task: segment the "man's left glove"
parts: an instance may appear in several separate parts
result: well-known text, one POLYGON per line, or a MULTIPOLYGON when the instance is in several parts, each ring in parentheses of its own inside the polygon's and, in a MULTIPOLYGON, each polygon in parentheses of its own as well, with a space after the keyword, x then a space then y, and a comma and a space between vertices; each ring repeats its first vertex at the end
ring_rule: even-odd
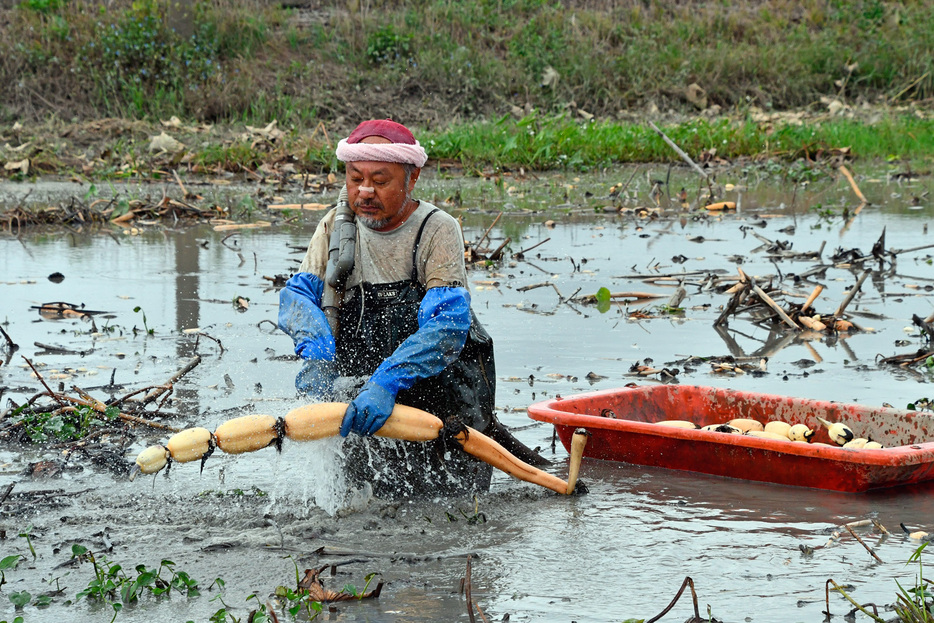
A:
POLYGON ((420 303, 418 315, 419 329, 404 340, 389 357, 380 364, 346 411, 340 430, 341 436, 346 436, 351 430, 359 434, 370 436, 380 429, 388 418, 394 406, 397 394, 412 387, 418 380, 436 375, 457 359, 465 343, 470 324, 470 298, 468 290, 461 287, 436 287, 428 290, 420 303))
POLYGON ((390 415, 395 405, 396 394, 376 383, 368 382, 363 387, 358 395, 348 406, 340 427, 340 435, 345 437, 352 431, 361 435, 372 436, 382 427, 390 415))

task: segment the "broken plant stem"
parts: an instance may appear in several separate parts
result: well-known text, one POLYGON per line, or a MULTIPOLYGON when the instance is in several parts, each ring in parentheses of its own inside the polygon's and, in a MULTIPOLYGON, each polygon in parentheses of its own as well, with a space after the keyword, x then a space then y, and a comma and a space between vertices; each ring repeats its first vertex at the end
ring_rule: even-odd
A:
POLYGON ((503 212, 500 212, 488 228, 474 246, 474 248, 479 248, 483 243, 489 234, 492 229, 503 215, 503 212))
POLYGON ((516 291, 523 292, 544 287, 550 287, 554 285, 550 281, 540 282, 542 283, 533 284, 516 288, 516 291))
POLYGON ((871 618, 878 623, 886 623, 884 619, 875 614, 869 612, 861 605, 854 600, 832 579, 828 579, 825 585, 826 611, 825 613, 830 617, 829 596, 829 588, 832 583, 834 589, 838 592, 857 609, 871 618))
POLYGON ((4 338, 11 353, 18 349, 19 347, 11 338, 4 329, 0 325, 0 333, 4 338))
POLYGON ((817 285, 802 306, 800 310, 802 313, 809 308, 821 293, 823 289, 823 286, 817 285))
POLYGON ((6 499, 12 491, 16 483, 9 483, 0 494, 0 504, 2 504, 6 499))
POLYGON ((879 563, 883 563, 880 557, 860 538, 849 525, 844 526, 852 536, 872 555, 874 559, 878 561, 879 563))
MULTIPOLYGON (((840 165, 838 169, 846 178, 850 184, 854 192, 863 204, 868 204, 869 202, 862 193, 856 183, 852 175, 849 171, 844 165, 840 165)), ((856 216, 857 212, 853 214, 856 216)))
POLYGON ((759 298, 778 314, 782 321, 790 327, 794 329, 800 329, 800 326, 792 320, 780 306, 753 281, 751 284, 753 290, 759 298))
POLYGON ((836 318, 841 318, 845 310, 861 287, 863 283, 871 273, 871 271, 864 271, 854 286, 849 292, 836 311, 833 315, 836 318))
POLYGON ((189 363, 187 364, 168 380, 166 384, 155 389, 144 397, 140 402, 144 405, 148 404, 154 401, 166 391, 170 390, 176 382, 195 367, 200 364, 201 360, 200 355, 195 355, 189 363))
POLYGON ((475 619, 473 611, 472 591, 471 584, 471 555, 468 555, 466 562, 465 585, 465 595, 467 603, 469 619, 471 623, 475 623, 475 619))
POLYGON ((204 337, 213 341, 217 344, 222 354, 225 350, 220 340, 202 332, 199 332, 195 334, 197 336, 196 340, 195 349, 197 350, 200 341, 200 337, 204 337))
POLYGON ((720 327, 737 308, 740 302, 745 296, 749 286, 748 283, 738 283, 730 289, 739 288, 733 294, 728 304, 724 310, 714 323, 714 327, 720 327))
POLYGON ((647 623, 653 623, 661 618, 670 611, 680 598, 686 587, 690 587, 692 597, 694 612, 694 620, 700 621, 701 620, 699 615, 697 597, 694 586, 693 581, 690 577, 685 577, 681 587, 673 599, 664 610, 654 617, 644 622, 647 623))
POLYGON ((516 289, 522 292, 543 287, 550 287, 554 289, 559 298, 560 302, 565 302, 570 299, 565 299, 565 298, 555 284, 549 281, 522 287, 516 289))
POLYGON ((183 198, 189 198, 190 194, 183 184, 178 174, 177 169, 173 169, 172 171, 174 178, 181 190, 183 198))
POLYGON ((494 261, 500 259, 503 249, 511 242, 511 238, 507 237, 500 246, 489 255, 488 259, 494 261))
POLYGON ((62 406, 64 406, 61 396, 56 393, 48 386, 40 373, 36 369, 30 360, 26 357, 22 356, 28 365, 32 370, 40 382, 46 389, 50 397, 51 397, 62 406))
POLYGON ((550 241, 550 237, 539 242, 532 246, 522 250, 515 253, 516 256, 520 256, 545 243, 550 241))
POLYGON ((927 244, 919 246, 903 249, 893 249, 889 251, 889 254, 894 255, 910 252, 916 251, 923 250, 934 247, 934 244, 927 244))
POLYGON ((710 181, 709 175, 692 160, 689 155, 685 152, 676 144, 661 130, 652 122, 649 120, 648 124, 684 161, 694 168, 705 180, 710 181))
POLYGON ((93 409, 100 412, 104 412, 108 407, 106 404, 91 396, 86 392, 77 386, 72 384, 72 389, 78 394, 80 398, 88 402, 93 409))

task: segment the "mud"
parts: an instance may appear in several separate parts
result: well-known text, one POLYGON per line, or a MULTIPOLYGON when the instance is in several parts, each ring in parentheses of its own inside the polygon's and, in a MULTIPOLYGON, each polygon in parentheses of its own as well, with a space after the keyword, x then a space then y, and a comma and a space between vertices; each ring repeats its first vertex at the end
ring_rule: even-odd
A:
MULTIPOLYGON (((386 584, 378 600, 340 603, 320 617, 335 621, 468 621, 467 605, 458 587, 472 554, 471 593, 490 620, 598 622, 655 616, 668 604, 686 575, 694 578, 702 613, 727 621, 820 621, 827 578, 846 585, 859 603, 893 604, 898 586, 914 586, 916 567, 904 564, 917 546, 898 526, 931 528, 934 504, 930 485, 851 495, 585 460, 581 475, 591 493, 567 499, 496 474, 491 492, 475 499, 383 500, 346 492, 342 483, 339 440, 325 440, 233 457, 214 454, 200 474, 197 464, 176 465, 168 475, 131 482, 74 456, 58 477, 46 481, 22 474, 32 461, 59 459, 62 451, 31 447, 0 448, 0 488, 15 484, 2 509, 2 554, 23 554, 19 567, 5 572, 4 594, 25 590, 35 596, 57 585, 65 590, 46 607, 24 606, 25 620, 111 620, 113 609, 74 598, 93 577, 90 566, 66 566, 74 542, 129 568, 167 558, 201 582, 201 597, 144 598, 117 613, 117 621, 206 620, 226 603, 235 616, 243 617, 279 585, 294 586, 297 568, 339 564, 328 588, 363 587, 365 574, 377 571, 386 584), (856 528, 884 562, 879 564, 840 525, 873 516, 893 533, 883 539, 874 528, 856 528), (20 533, 29 528, 35 561, 20 533), (226 587, 207 590, 217 576, 226 587)), ((687 279, 682 313, 659 310, 674 290, 652 276, 695 271, 735 276, 737 264, 760 283, 776 283, 800 301, 814 286, 793 278, 817 264, 828 264, 816 310, 833 313, 861 271, 827 260, 835 250, 857 248, 867 255, 885 227, 885 248, 908 249, 930 244, 929 179, 906 183, 867 173, 857 178, 871 204, 852 217, 857 201, 844 179, 825 180, 795 189, 780 180, 743 178, 740 171, 719 177, 736 185, 724 198, 738 202, 738 211, 711 215, 649 194, 653 181, 666 172, 638 171, 620 198, 609 196, 610 187, 630 180, 631 169, 580 177, 494 181, 429 177, 420 181, 422 195, 462 217, 467 241, 478 241, 501 210, 507 210, 483 245, 494 249, 510 237, 503 262, 479 263, 470 273, 474 307, 496 342, 499 416, 522 440, 554 459, 553 474, 565 477, 568 458, 548 427, 527 418, 523 408, 538 399, 659 379, 630 376, 635 363, 678 368, 677 382, 899 408, 932 394, 929 368, 880 366, 875 359, 927 346, 910 317, 934 312, 932 249, 902 253, 875 269, 847 310, 871 332, 801 337, 737 315, 719 333, 712 326, 730 296, 687 279), (569 299, 601 289, 659 291, 661 299, 615 304, 607 312, 569 299), (762 373, 719 373, 708 365, 683 365, 690 356, 768 356, 762 373), (823 250, 820 259, 775 256, 754 234, 791 243, 796 252, 823 250), (549 239, 520 259, 517 252, 549 239)), ((0 353, 2 398, 20 402, 40 390, 21 356, 42 365, 42 374, 106 400, 112 374, 123 392, 165 381, 197 353, 203 362, 183 378, 165 409, 173 426, 214 426, 243 411, 281 415, 293 406, 291 342, 266 321, 275 321, 277 294, 268 277, 293 272, 320 213, 307 213, 289 222, 230 235, 207 224, 173 227, 164 223, 86 232, 37 230, 0 238, 0 321, 20 350, 0 353), (66 300, 107 312, 93 321, 41 319, 31 305, 66 300), (48 352, 34 343, 53 344, 85 355, 48 352), (235 297, 249 299, 245 311, 232 304, 235 297)), ((138 428, 125 459, 164 435, 138 428)), ((684 597, 664 620, 685 620, 693 611, 684 597)), ((852 608, 841 596, 832 595, 830 612, 840 616, 852 608)), ((15 617, 13 604, 2 598, 0 618, 15 617)), ((698 186, 686 173, 671 188, 698 186)))

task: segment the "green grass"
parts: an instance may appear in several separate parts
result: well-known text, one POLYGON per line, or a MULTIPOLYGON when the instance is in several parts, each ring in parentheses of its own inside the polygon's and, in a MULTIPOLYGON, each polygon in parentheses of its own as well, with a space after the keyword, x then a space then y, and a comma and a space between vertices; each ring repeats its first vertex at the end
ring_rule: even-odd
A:
MULTIPOLYGON (((648 125, 611 122, 580 122, 564 116, 550 117, 529 116, 518 121, 504 118, 495 123, 485 122, 459 125, 436 133, 428 132, 422 139, 433 159, 455 159, 468 168, 479 169, 489 165, 511 168, 588 170, 618 163, 679 161, 678 157, 648 125)), ((925 161, 934 158, 934 119, 922 120, 912 116, 887 117, 872 125, 843 119, 803 125, 762 126, 749 119, 694 120, 661 128, 679 146, 694 157, 715 147, 716 155, 730 160, 767 154, 779 159, 789 160, 847 147, 857 156, 876 159, 903 157, 925 161)))
MULTIPOLYGON (((52 174, 77 175, 89 180, 154 177, 176 167, 181 175, 255 172, 288 166, 296 173, 324 173, 342 170, 333 152, 339 134, 322 122, 279 124, 282 135, 272 141, 247 132, 247 121, 218 125, 210 129, 168 128, 170 134, 187 146, 187 154, 155 154, 148 151, 149 138, 167 129, 160 124, 137 122, 112 131, 118 136, 82 135, 79 126, 54 122, 19 129, 16 144, 27 144, 27 149, 15 152, 0 146, 0 162, 30 158, 29 177, 52 174), (91 160, 84 159, 88 141, 94 142, 93 151, 107 156, 91 160)), ((924 173, 934 165, 934 119, 880 109, 877 119, 869 115, 861 120, 813 114, 804 124, 739 114, 708 119, 687 117, 678 122, 657 122, 663 131, 697 162, 720 159, 748 167, 769 160, 777 172, 798 180, 821 174, 814 166, 847 149, 849 158, 890 162, 894 166, 924 173)), ((681 159, 647 124, 640 121, 585 121, 567 114, 550 115, 535 113, 519 119, 506 115, 496 120, 454 123, 435 129, 412 127, 430 155, 429 167, 455 162, 468 174, 493 173, 522 168, 529 170, 590 171, 625 163, 681 163, 681 159)), ((6 175, 15 179, 25 178, 21 173, 11 171, 6 175)))

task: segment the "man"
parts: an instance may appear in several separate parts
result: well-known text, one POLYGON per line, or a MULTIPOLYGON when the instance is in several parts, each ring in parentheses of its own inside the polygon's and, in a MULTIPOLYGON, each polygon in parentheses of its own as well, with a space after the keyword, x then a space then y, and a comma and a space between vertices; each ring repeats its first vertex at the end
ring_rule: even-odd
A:
POLYGON ((296 354, 304 360, 295 385, 300 392, 318 400, 339 400, 349 384, 352 399, 342 423, 340 435, 359 434, 347 450, 348 470, 356 484, 370 483, 378 495, 457 493, 488 488, 492 469, 466 454, 446 436, 425 444, 370 439, 387 419, 396 402, 426 410, 445 420, 445 428, 467 425, 483 432, 493 428, 495 383, 492 342, 472 312, 466 281, 462 234, 457 220, 429 203, 412 198, 412 193, 428 154, 404 125, 388 120, 365 121, 337 145, 336 156, 346 164, 346 183, 336 207, 319 222, 299 270, 280 293, 279 326, 294 339, 296 354), (344 225, 338 221, 341 200, 349 204, 358 225, 353 243, 352 267, 342 284, 344 293, 338 300, 336 340, 324 310, 330 279, 328 273, 329 250, 336 249, 331 232, 344 225))

